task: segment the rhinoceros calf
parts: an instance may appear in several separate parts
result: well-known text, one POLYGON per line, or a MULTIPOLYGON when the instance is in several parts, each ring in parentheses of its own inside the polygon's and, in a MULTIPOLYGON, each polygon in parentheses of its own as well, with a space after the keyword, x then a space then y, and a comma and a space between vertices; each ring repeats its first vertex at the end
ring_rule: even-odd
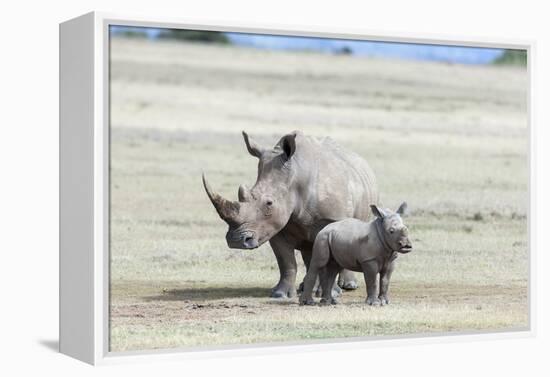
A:
MULTIPOLYGON (((264 147, 256 143, 243 131, 243 136, 248 152, 258 159, 258 171, 255 185, 250 190, 243 185, 238 188, 238 201, 230 201, 213 191, 203 175, 203 183, 207 194, 219 215, 230 226, 225 237, 229 248, 254 249, 266 242, 271 244, 280 272, 280 280, 272 290, 272 298, 293 297, 296 293, 295 284, 297 269, 295 250, 300 250, 304 261, 308 267, 315 236, 328 224, 346 218, 356 218, 367 221, 370 214, 369 205, 378 203, 378 191, 374 173, 362 157, 341 147, 329 138, 318 139, 295 131, 282 137, 274 147, 264 147)), ((341 286, 345 289, 356 289, 357 285, 353 274, 344 270, 341 274, 341 286)))
POLYGON ((371 205, 371 209, 376 218, 370 222, 364 222, 358 219, 350 218, 329 224, 319 232, 314 242, 312 258, 304 282, 304 289, 299 303, 306 305, 313 305, 312 291, 318 274, 319 275, 323 294, 320 304, 337 304, 329 288, 334 284, 337 273, 344 268, 352 271, 363 272, 367 290, 367 296, 366 303, 370 305, 384 305, 389 303, 388 291, 391 275, 394 269, 397 253, 407 253, 413 250, 408 235, 408 229, 403 223, 401 216, 407 208, 407 204, 403 203, 396 212, 379 208, 375 205, 371 205), (378 273, 380 277, 380 291, 377 298, 377 277, 378 273))

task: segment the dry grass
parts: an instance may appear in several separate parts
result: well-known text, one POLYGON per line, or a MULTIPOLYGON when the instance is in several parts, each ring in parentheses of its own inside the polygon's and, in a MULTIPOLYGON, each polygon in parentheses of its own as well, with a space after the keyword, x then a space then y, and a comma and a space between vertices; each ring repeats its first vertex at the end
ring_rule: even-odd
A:
POLYGON ((115 351, 177 347, 453 331, 514 329, 528 326, 527 161, 526 72, 520 68, 478 67, 299 53, 269 52, 222 46, 114 39, 112 48, 111 247, 111 349, 115 351), (239 132, 243 129, 267 144, 274 144, 282 134, 298 128, 311 135, 328 136, 365 157, 377 173, 384 203, 392 207, 406 199, 412 211, 409 222, 416 251, 400 258, 390 289, 392 304, 379 309, 364 306, 364 281, 357 291, 345 293, 338 307, 299 307, 296 300, 269 300, 269 290, 279 277, 275 259, 268 244, 254 251, 229 250, 224 242, 225 224, 219 219, 203 191, 199 174, 204 170, 215 188, 233 199, 240 183, 254 183, 256 161, 247 154, 239 132))

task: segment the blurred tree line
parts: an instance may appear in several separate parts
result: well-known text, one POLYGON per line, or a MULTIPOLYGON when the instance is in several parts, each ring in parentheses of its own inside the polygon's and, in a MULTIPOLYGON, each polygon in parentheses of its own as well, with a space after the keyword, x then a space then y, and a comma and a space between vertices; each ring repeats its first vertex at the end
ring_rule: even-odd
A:
POLYGON ((503 54, 494 60, 493 63, 499 65, 512 65, 527 66, 527 54, 526 50, 506 50, 503 54))
MULTIPOLYGON (((152 38, 154 38, 201 42, 226 44, 230 43, 229 38, 221 32, 211 31, 192 30, 170 29, 162 31, 152 38)), ((148 36, 147 31, 137 28, 126 28, 128 29, 119 30, 115 32, 116 35, 128 38, 147 38, 148 36)))
POLYGON ((169 39, 200 42, 215 43, 226 44, 230 43, 230 42, 226 35, 221 32, 211 31, 191 30, 172 29, 161 32, 158 36, 159 38, 164 39, 169 39))
POLYGON ((147 33, 143 31, 135 29, 125 29, 127 30, 118 31, 115 33, 116 35, 128 38, 145 38, 147 37, 147 33))

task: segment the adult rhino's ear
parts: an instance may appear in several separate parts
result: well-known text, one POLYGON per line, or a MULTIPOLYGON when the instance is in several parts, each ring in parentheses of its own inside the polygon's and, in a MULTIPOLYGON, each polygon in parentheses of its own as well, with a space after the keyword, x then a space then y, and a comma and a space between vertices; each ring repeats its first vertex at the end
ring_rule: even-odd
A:
POLYGON ((375 205, 370 205, 371 210, 372 212, 376 217, 383 218, 385 215, 384 211, 377 206, 375 205))
POLYGON ((406 202, 403 202, 399 207, 396 212, 398 214, 401 216, 406 215, 407 213, 408 206, 406 202))
POLYGON ((264 150, 264 148, 260 147, 257 143, 252 140, 245 131, 242 131, 242 133, 248 152, 253 156, 260 158, 264 150))
POLYGON ((285 156, 286 160, 290 159, 295 152, 296 148, 296 133, 292 133, 284 136, 281 141, 281 146, 285 156))

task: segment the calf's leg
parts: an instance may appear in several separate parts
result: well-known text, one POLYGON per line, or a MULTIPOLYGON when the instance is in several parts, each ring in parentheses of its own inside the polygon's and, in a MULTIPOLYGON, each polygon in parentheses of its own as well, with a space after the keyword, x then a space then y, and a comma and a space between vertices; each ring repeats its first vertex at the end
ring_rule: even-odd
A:
POLYGON ((380 275, 380 292, 379 297, 381 305, 385 305, 390 303, 388 296, 389 285, 392 273, 395 265, 395 261, 390 261, 386 267, 381 270, 380 275))
POLYGON ((325 267, 328 262, 330 251, 328 245, 328 237, 322 236, 316 238, 316 241, 313 247, 311 260, 303 283, 303 290, 300 299, 300 305, 310 305, 314 304, 312 296, 313 291, 318 275, 325 267))
POLYGON ((336 277, 338 273, 341 269, 333 262, 335 261, 330 261, 321 277, 321 284, 323 292, 322 298, 320 302, 322 304, 328 305, 329 304, 337 304, 334 293, 333 288, 335 284, 336 277))
MULTIPOLYGON (((312 256, 312 249, 313 245, 309 246, 311 247, 306 246, 302 246, 300 250, 304 264, 306 268, 306 273, 309 269, 309 268, 312 256)), ((313 290, 313 292, 315 292, 317 297, 319 297, 318 292, 320 291, 319 284, 319 280, 317 277, 313 290)), ((298 293, 302 294, 304 287, 304 282, 302 281, 299 286, 298 289, 298 293)))
POLYGON ((312 296, 314 286, 321 269, 325 267, 318 268, 320 267, 311 265, 307 272, 303 282, 303 290, 300 297, 300 302, 299 300, 300 305, 314 305, 315 303, 312 296))
POLYGON ((380 301, 377 297, 377 276, 379 268, 378 264, 376 260, 365 261, 361 264, 364 275, 365 283, 366 283, 367 295, 366 303, 369 305, 379 305, 380 301))
MULTIPOLYGON (((306 271, 308 271, 312 256, 312 245, 309 249, 305 246, 301 246, 303 247, 300 249, 303 260, 306 267, 306 271)), ((313 291, 316 297, 321 297, 323 290, 318 277, 314 285, 313 291)), ((338 285, 334 284, 332 288, 332 295, 335 297, 339 297, 342 291, 338 285)), ((304 282, 301 282, 298 288, 298 293, 303 292, 304 282)))

